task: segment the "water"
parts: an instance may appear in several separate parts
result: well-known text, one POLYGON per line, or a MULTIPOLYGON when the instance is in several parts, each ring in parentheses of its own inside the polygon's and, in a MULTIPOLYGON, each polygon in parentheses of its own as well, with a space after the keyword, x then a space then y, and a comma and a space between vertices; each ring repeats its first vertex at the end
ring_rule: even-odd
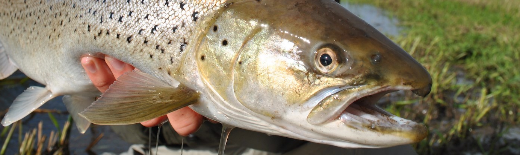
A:
MULTIPOLYGON (((110 129, 108 126, 93 126, 84 134, 80 134, 76 127, 73 125, 70 138, 70 143, 69 145, 70 153, 79 155, 90 154, 84 150, 89 146, 89 144, 102 133, 104 134, 103 138, 93 147, 91 151, 96 154, 100 154, 104 152, 108 152, 119 153, 127 151, 131 144, 124 141, 114 133, 110 129)), ((343 0, 340 3, 349 10, 386 35, 398 36, 402 28, 397 25, 399 21, 395 18, 390 18, 385 11, 372 5, 360 4, 350 4, 343 0)), ((4 84, 0 84, 0 112, 5 111, 16 97, 20 94, 29 86, 41 85, 34 81, 30 80, 22 84, 16 84, 25 77, 22 73, 17 72, 16 74, 0 82, 4 82, 4 84), (14 84, 5 85, 6 80, 14 83, 14 84)), ((37 113, 31 118, 27 117, 23 119, 23 134, 37 127, 39 122, 43 120, 43 135, 49 135, 51 131, 57 131, 56 127, 51 122, 47 113, 37 113)), ((60 96, 43 105, 40 109, 48 109, 66 112, 66 109, 62 101, 60 96)), ((18 128, 14 133, 6 154, 16 154, 19 146, 18 138, 18 128)), ((61 128, 69 115, 64 114, 54 114, 61 128)), ((0 141, 3 145, 4 140, 3 137, 0 141)), ((5 127, 0 126, 0 130, 5 127)))
POLYGON ((402 27, 399 27, 397 18, 391 17, 389 15, 386 11, 380 8, 378 8, 372 5, 364 4, 350 4, 345 0, 341 0, 340 4, 346 8, 351 12, 362 19, 382 33, 386 35, 397 36, 399 36, 402 29, 402 27))
MULTIPOLYGON (((69 141, 69 145, 70 153, 79 155, 88 154, 85 150, 95 138, 96 138, 102 133, 104 134, 103 138, 90 150, 94 153, 99 154, 105 152, 123 152, 127 150, 130 144, 124 141, 111 131, 108 126, 92 126, 85 134, 81 134, 73 124, 69 141)), ((30 80, 21 84, 18 82, 26 76, 22 73, 18 72, 12 76, 3 81, 3 84, 0 85, 0 111, 5 111, 16 97, 20 94, 29 86, 42 86, 34 81, 30 80), (6 81, 13 82, 13 84, 6 84, 6 81)), ((37 128, 40 121, 43 121, 42 131, 42 135, 50 136, 51 131, 58 131, 51 121, 47 113, 33 113, 33 117, 28 116, 23 119, 23 134, 37 128)), ((58 97, 48 102, 38 109, 54 110, 57 111, 66 112, 66 108, 62 101, 61 97, 58 97)), ((19 146, 19 141, 18 128, 16 128, 9 144, 6 154, 17 154, 19 146)), ((68 118, 68 114, 63 114, 53 113, 54 116, 59 124, 60 128, 62 128, 68 118)), ((0 143, 3 145, 5 139, 4 137, 0 139, 0 143)), ((5 128, 0 125, 0 129, 5 128)), ((46 142, 44 146, 48 146, 46 142)))

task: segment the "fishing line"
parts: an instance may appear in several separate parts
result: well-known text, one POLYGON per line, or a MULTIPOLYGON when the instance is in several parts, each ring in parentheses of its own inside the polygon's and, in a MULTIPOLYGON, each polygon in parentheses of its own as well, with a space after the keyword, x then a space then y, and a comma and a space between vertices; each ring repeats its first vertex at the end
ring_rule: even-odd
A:
POLYGON ((183 145, 184 137, 181 136, 181 155, 183 155, 183 145))
POLYGON ((158 153, 158 149, 159 135, 161 130, 162 124, 160 124, 159 126, 158 124, 158 129, 156 141, 156 151, 155 155, 159 154, 158 153))
POLYGON ((148 127, 149 135, 148 139, 149 139, 148 147, 149 151, 148 150, 148 155, 151 155, 151 127, 148 127))

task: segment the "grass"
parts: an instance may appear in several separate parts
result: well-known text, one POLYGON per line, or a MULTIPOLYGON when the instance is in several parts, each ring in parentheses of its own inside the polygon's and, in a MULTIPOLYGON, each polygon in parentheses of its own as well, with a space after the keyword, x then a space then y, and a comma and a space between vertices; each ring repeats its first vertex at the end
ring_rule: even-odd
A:
POLYGON ((420 100, 416 103, 394 104, 387 105, 387 110, 410 119, 421 121, 428 125, 430 129, 430 136, 415 146, 419 154, 458 154, 466 152, 491 154, 510 153, 507 148, 513 147, 519 149, 520 145, 504 143, 502 137, 509 127, 513 127, 519 122, 520 102, 520 69, 516 69, 520 64, 520 1, 512 0, 499 0, 495 1, 477 0, 402 0, 398 1, 380 0, 347 0, 352 3, 358 3, 371 4, 386 10, 393 16, 399 18, 401 26, 405 27, 403 36, 392 39, 399 44, 428 69, 434 82, 431 95, 423 99, 414 97, 410 94, 405 95, 407 100, 420 100))
MULTIPOLYGON (((2 133, 0 137, 5 139, 2 146, 0 151, 0 155, 5 155, 7 147, 17 147, 18 149, 17 154, 30 155, 35 154, 33 155, 50 154, 55 155, 70 154, 68 150, 69 135, 70 135, 72 119, 70 116, 69 118, 61 130, 57 123, 53 125, 55 125, 57 132, 53 131, 48 136, 42 134, 42 129, 43 123, 40 121, 37 128, 31 130, 23 134, 22 129, 23 125, 21 121, 19 121, 3 129, 2 133), (18 138, 19 146, 9 146, 9 141, 13 141, 11 138, 16 127, 19 131, 18 134, 19 140, 18 138), (4 134, 8 131, 7 135, 4 134), (44 144, 47 143, 47 145, 44 144)), ((50 118, 52 122, 57 122, 53 115, 50 113, 48 113, 50 118)))

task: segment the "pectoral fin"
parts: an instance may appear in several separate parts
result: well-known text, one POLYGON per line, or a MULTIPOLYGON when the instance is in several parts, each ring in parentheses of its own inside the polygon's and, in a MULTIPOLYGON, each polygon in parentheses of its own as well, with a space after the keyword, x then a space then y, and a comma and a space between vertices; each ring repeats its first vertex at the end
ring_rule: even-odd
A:
POLYGON ((0 44, 0 79, 3 79, 9 76, 14 73, 17 69, 17 67, 10 61, 8 56, 6 53, 4 48, 2 44, 0 44))
POLYGON ((21 119, 29 114, 33 111, 41 106, 48 101, 55 97, 51 92, 51 91, 43 87, 31 86, 15 99, 9 109, 2 121, 2 126, 7 126, 21 119))
POLYGON ((89 106, 94 102, 97 95, 82 95, 84 96, 76 95, 66 95, 63 97, 63 101, 66 106, 66 107, 73 119, 78 129, 81 133, 85 133, 85 132, 91 124, 88 120, 83 117, 79 116, 79 113, 86 109, 89 106))
POLYGON ((79 114, 84 117, 92 123, 104 125, 120 125, 137 123, 161 116, 178 109, 197 102, 199 95, 197 92, 180 84, 177 86, 172 86, 154 77, 139 71, 136 70, 126 73, 117 79, 117 80, 100 98, 84 111, 79 114))

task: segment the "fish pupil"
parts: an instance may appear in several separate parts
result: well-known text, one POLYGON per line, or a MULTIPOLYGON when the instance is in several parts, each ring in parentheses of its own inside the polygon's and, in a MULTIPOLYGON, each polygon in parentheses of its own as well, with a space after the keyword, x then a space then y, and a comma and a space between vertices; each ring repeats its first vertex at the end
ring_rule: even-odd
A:
POLYGON ((328 65, 332 64, 332 59, 330 55, 328 54, 322 54, 320 57, 320 61, 321 65, 326 66, 330 66, 328 65))

